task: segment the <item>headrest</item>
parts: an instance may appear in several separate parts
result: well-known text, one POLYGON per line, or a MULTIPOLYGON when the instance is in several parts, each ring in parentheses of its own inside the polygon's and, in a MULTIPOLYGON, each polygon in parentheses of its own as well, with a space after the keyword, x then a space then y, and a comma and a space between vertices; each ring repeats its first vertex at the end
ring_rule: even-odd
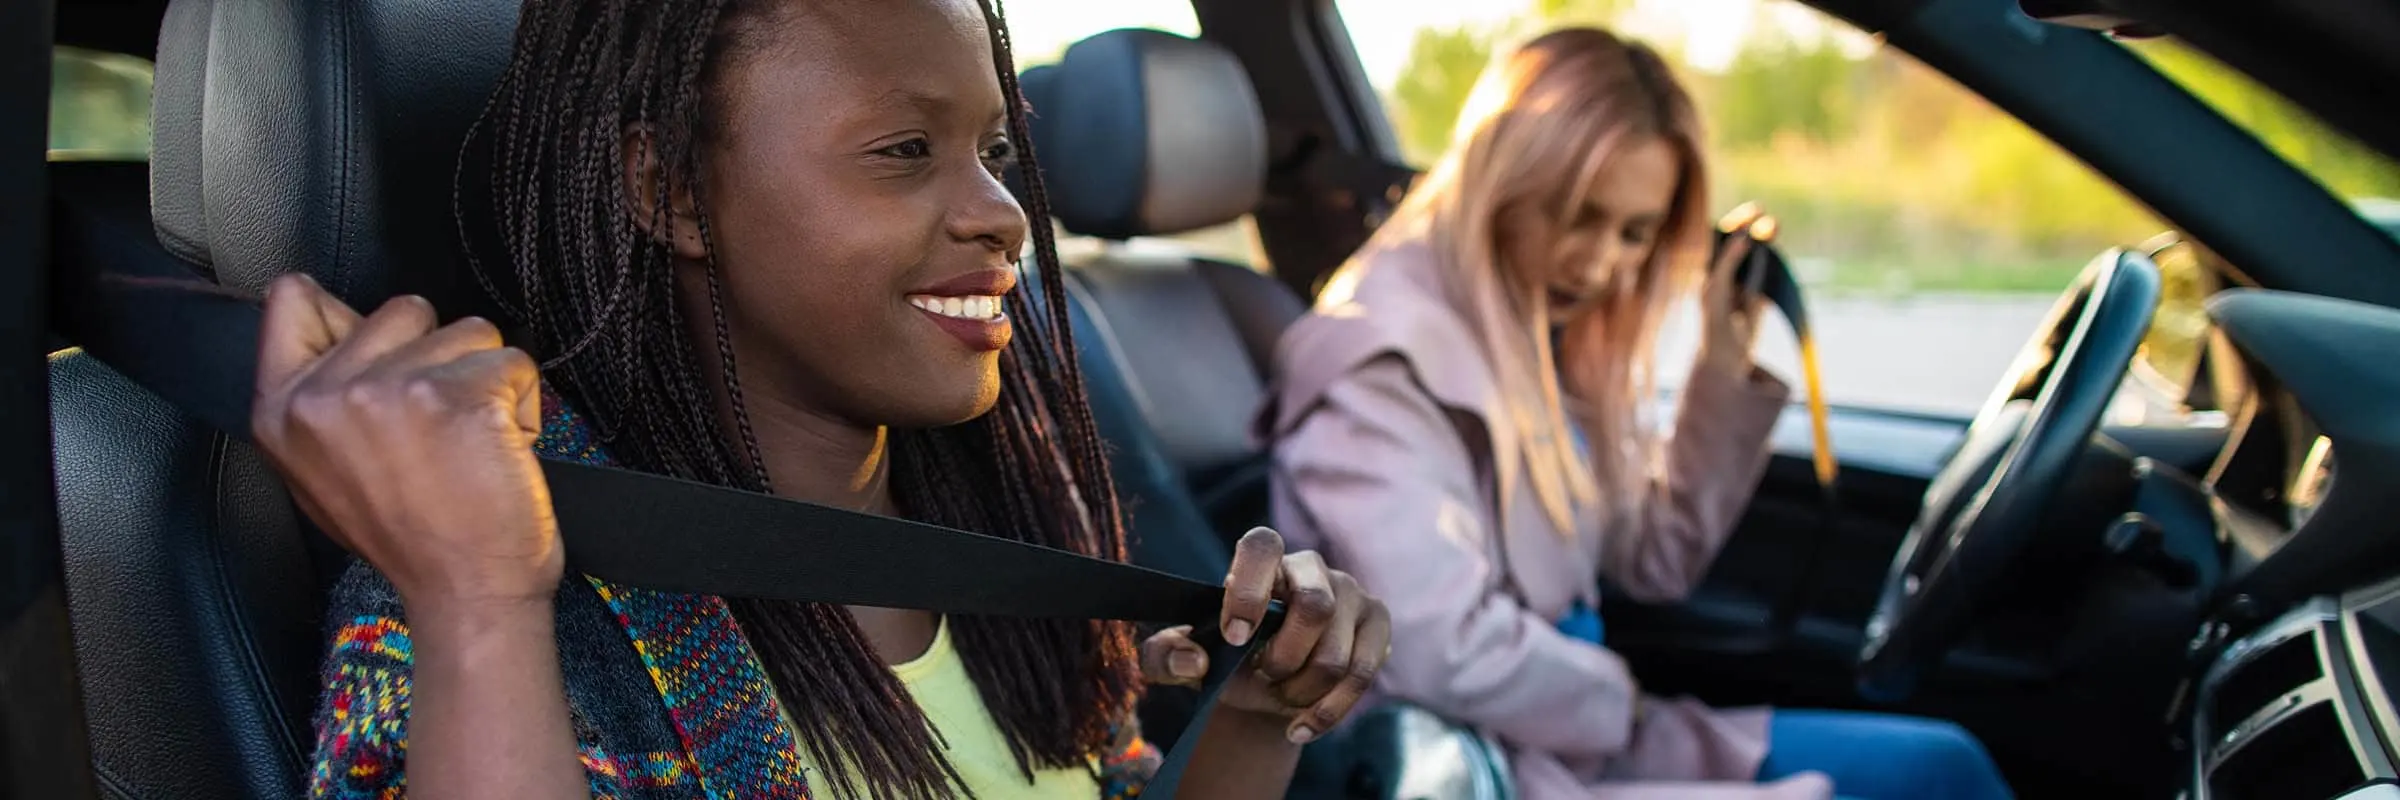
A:
POLYGON ((307 272, 356 306, 405 292, 427 294, 447 313, 489 313, 490 301, 459 265, 459 239, 451 210, 451 180, 461 142, 510 56, 519 0, 222 0, 173 0, 160 32, 153 101, 152 214, 161 241, 179 255, 213 271, 224 285, 258 290, 283 272, 307 272))
POLYGON ((1216 45, 1152 30, 1121 29, 1102 33, 1072 44, 1058 63, 1028 70, 1020 81, 1033 110, 1032 135, 1055 216, 1070 233, 1109 239, 1180 233, 1226 223, 1250 212, 1262 195, 1268 160, 1265 122, 1253 86, 1238 59, 1216 45))

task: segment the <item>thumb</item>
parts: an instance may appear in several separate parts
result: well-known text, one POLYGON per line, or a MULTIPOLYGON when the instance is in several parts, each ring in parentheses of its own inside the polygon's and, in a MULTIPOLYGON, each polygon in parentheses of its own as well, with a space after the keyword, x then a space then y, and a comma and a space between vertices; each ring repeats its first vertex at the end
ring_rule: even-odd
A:
POLYGON ((505 420, 529 443, 542 433, 541 382, 538 363, 524 351, 514 347, 500 347, 475 352, 437 368, 437 373, 463 387, 473 387, 478 402, 488 402, 505 412, 505 420))
POLYGON ((1208 655, 1205 649, 1191 639, 1192 629, 1189 625, 1162 630, 1142 643, 1140 663, 1145 679, 1150 683, 1164 685, 1197 686, 1206 675, 1208 667, 1208 655))
POLYGON ((277 279, 271 286, 265 302, 260 339, 258 386, 260 390, 287 384, 351 334, 362 319, 357 313, 304 275, 294 274, 277 279))

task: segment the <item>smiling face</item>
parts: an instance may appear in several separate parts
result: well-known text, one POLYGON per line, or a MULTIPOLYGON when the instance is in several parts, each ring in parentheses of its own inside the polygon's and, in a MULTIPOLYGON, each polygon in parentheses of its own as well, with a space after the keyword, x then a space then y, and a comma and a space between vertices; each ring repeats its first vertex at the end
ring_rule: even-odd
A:
POLYGON ((1611 294, 1631 289, 1651 264, 1662 233, 1673 212, 1683 176, 1682 158, 1674 146, 1657 136, 1641 136, 1608 156, 1577 196, 1563 200, 1556 196, 1574 189, 1537 198, 1503 214, 1498 223, 1498 247, 1504 266, 1540 284, 1552 322, 1563 324, 1604 304, 1611 294))
MULTIPOLYGON (((719 68, 705 158, 708 231, 723 284, 723 309, 750 397, 797 405, 857 426, 932 427, 964 422, 991 409, 999 393, 998 358, 1013 334, 1001 300, 1016 284, 1014 262, 1028 231, 1026 218, 998 176, 1014 156, 985 19, 973 0, 790 0, 760 15, 719 68)), ((713 317, 705 281, 707 247, 697 237, 677 234, 687 318, 704 327, 713 317)))

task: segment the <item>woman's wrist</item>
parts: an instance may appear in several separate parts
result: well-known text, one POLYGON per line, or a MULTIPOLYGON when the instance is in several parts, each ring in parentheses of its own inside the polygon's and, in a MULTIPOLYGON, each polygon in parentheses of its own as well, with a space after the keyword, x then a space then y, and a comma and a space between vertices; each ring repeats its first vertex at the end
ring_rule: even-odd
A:
POLYGON ((402 605, 412 631, 439 629, 457 636, 475 636, 523 632, 529 628, 546 629, 554 623, 555 595, 512 597, 469 596, 444 593, 420 593, 413 595, 403 592, 402 605))
POLYGON ((1280 715, 1238 709, 1220 705, 1213 712, 1192 757, 1195 768, 1187 773, 1181 796, 1276 799, 1285 795, 1300 756, 1301 747, 1289 741, 1286 732, 1291 720, 1280 715))
MULTIPOLYGON (((1257 743, 1261 746, 1283 747, 1297 750, 1303 743, 1291 742, 1290 732, 1293 718, 1289 716, 1227 707, 1220 707, 1210 726, 1212 731, 1223 729, 1226 735, 1240 741, 1257 743)), ((1315 732, 1320 738, 1323 732, 1315 732)))

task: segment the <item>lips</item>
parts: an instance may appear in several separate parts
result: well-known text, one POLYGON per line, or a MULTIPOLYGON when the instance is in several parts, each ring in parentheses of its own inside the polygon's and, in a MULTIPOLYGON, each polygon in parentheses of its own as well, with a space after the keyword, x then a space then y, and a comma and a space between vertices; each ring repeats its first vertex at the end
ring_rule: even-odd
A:
POLYGON ((1552 288, 1547 293, 1548 300, 1552 311, 1561 313, 1570 312, 1587 306, 1595 297, 1595 293, 1579 293, 1556 288, 1552 288))
POLYGON ((937 327, 974 351, 996 351, 1005 347, 1013 334, 1010 320, 1005 311, 1005 298, 1017 281, 1013 270, 986 269, 957 276, 910 292, 906 297, 907 302, 937 327))
POLYGON ((1005 295, 1016 286, 1017 278, 1014 269, 988 268, 957 275, 936 283, 920 287, 912 291, 910 295, 953 296, 996 296, 1005 295))

